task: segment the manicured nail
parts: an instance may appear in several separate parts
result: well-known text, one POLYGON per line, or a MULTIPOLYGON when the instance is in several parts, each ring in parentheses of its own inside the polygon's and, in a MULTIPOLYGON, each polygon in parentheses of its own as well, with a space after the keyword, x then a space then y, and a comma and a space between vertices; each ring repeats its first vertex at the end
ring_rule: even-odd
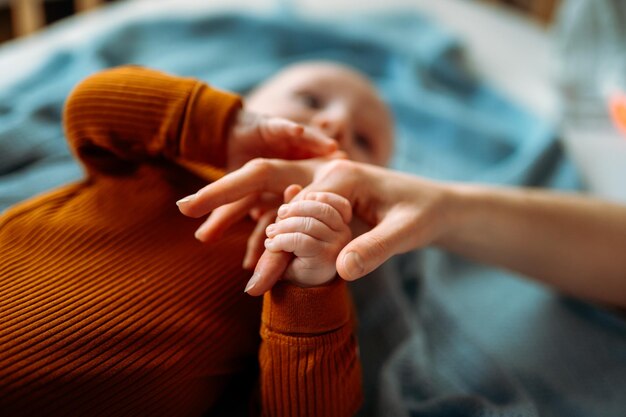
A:
POLYGON ((176 204, 177 206, 181 206, 180 205, 191 201, 196 198, 196 194, 192 194, 177 201, 176 204))
POLYGON ((363 261, 361 257, 358 253, 354 252, 350 252, 344 256, 344 265, 352 277, 356 277, 361 275, 364 270, 364 265, 363 261))
POLYGON ((261 276, 259 273, 255 272, 251 278, 248 282, 244 290, 245 294, 246 293, 253 288, 254 288, 261 276))
POLYGON ((287 214, 287 206, 283 204, 279 208, 277 214, 281 217, 287 214))

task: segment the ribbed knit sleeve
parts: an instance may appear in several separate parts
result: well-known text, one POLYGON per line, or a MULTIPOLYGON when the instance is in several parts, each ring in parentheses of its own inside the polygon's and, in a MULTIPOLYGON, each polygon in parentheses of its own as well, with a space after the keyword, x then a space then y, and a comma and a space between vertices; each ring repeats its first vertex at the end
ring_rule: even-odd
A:
POLYGON ((361 370, 354 331, 354 319, 352 306, 345 281, 338 279, 328 285, 314 288, 303 288, 284 282, 278 284, 264 296, 261 331, 262 341, 260 352, 262 416, 299 417, 315 416, 336 417, 353 416, 358 410, 362 401, 361 380, 361 370))
POLYGON ((106 70, 88 78, 78 85, 67 100, 64 116, 66 135, 71 147, 86 166, 89 173, 102 172, 110 174, 122 174, 130 172, 140 163, 152 159, 179 159, 205 163, 220 167, 225 165, 226 140, 229 124, 242 103, 238 96, 216 90, 197 80, 171 76, 157 71, 132 66, 106 70))

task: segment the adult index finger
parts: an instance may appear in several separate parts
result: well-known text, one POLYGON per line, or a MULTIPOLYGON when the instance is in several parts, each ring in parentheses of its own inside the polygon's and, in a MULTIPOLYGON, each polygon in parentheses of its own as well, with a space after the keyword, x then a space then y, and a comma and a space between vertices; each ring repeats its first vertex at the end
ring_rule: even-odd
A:
POLYGON ((255 193, 268 192, 281 194, 285 188, 294 183, 308 184, 313 174, 312 166, 294 161, 286 161, 274 159, 263 159, 259 158, 246 163, 243 167, 206 186, 194 194, 182 199, 177 202, 180 211, 185 215, 191 217, 200 217, 207 214, 216 208, 236 201, 255 193))

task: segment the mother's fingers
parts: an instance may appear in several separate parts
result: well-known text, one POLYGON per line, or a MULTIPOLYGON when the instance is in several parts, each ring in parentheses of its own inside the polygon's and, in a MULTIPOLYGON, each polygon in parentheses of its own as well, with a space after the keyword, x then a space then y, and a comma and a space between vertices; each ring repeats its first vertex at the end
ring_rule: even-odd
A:
POLYGON ((276 217, 276 213, 275 210, 264 213, 258 220, 257 224, 248 239, 247 244, 246 253, 244 257, 243 266, 244 269, 254 269, 255 266, 265 250, 264 244, 266 237, 266 227, 273 223, 276 217))
POLYGON ((207 214, 218 207, 231 203, 253 194, 264 192, 272 192, 280 195, 289 185, 296 183, 308 184, 312 178, 313 170, 312 166, 303 162, 287 161, 271 159, 256 159, 247 163, 240 169, 230 173, 219 180, 206 186, 193 195, 181 199, 177 203, 181 212, 185 215, 192 217, 199 217, 207 214))
POLYGON ((272 288, 275 284, 283 275, 287 267, 293 258, 292 253, 280 252, 273 252, 265 251, 259 260, 256 267, 255 272, 246 286, 245 290, 249 295, 258 296, 263 294, 272 288))
POLYGON ((257 201, 257 195, 253 194, 238 201, 216 208, 202 225, 196 230, 195 235, 196 239, 205 242, 213 241, 217 239, 231 226, 244 218, 257 201))

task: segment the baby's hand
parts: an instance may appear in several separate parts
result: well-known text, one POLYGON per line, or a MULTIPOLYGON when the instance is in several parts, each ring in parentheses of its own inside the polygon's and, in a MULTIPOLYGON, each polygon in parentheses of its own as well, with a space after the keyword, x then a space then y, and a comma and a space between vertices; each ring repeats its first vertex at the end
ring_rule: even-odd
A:
POLYGON ((299 124, 283 118, 265 116, 241 110, 235 118, 229 133, 227 157, 229 171, 240 167, 251 159, 258 158, 306 159, 314 157, 328 156, 337 150, 337 144, 335 140, 324 134, 321 130, 299 124))
POLYGON ((332 280, 336 274, 336 260, 340 251, 351 239, 351 231, 349 225, 352 213, 350 202, 342 196, 327 192, 311 192, 306 195, 304 199, 288 203, 281 206, 275 223, 268 226, 266 232, 268 238, 265 242, 265 248, 272 252, 291 252, 296 256, 286 270, 285 278, 301 286, 315 286, 324 284, 332 280))

